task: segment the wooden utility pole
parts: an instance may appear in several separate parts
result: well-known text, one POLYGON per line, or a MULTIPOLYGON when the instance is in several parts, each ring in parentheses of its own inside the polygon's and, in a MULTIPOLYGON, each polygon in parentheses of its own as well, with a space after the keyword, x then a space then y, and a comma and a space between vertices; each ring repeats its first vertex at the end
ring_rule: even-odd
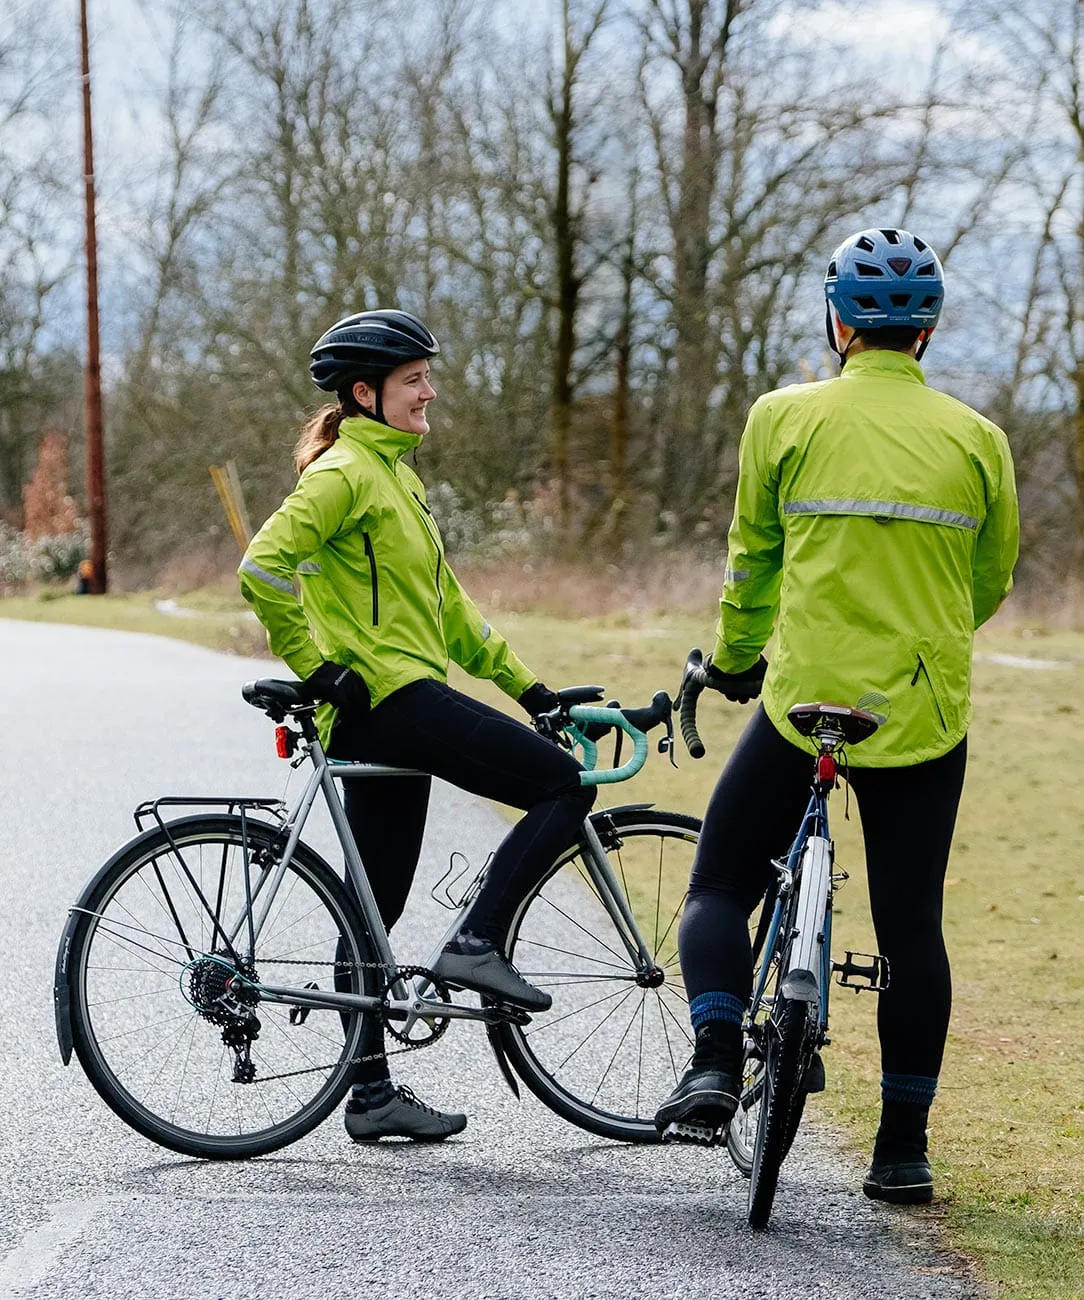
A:
POLYGON ((92 594, 104 594, 107 589, 107 528, 103 425, 100 366, 96 225, 87 0, 80 0, 81 58, 84 152, 85 226, 87 287, 87 355, 84 376, 84 410, 86 441, 86 487, 90 532, 90 559, 94 570, 90 585, 92 594))

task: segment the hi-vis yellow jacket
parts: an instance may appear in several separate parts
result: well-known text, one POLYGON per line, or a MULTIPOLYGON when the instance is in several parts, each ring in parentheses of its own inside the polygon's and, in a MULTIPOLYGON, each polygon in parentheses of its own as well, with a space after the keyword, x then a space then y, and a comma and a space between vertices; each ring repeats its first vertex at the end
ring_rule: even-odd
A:
POLYGON ((768 392, 754 404, 741 442, 739 477, 713 661, 724 673, 747 670, 776 632, 762 699, 776 729, 799 746, 809 746, 787 723, 786 711, 796 703, 820 700, 853 705, 868 691, 887 697, 888 723, 852 753, 853 766, 907 766, 943 755, 963 738, 971 718, 970 685, 973 630, 991 617, 1011 588, 1019 536, 1016 490, 1009 446, 1001 430, 959 401, 927 387, 919 364, 906 354, 874 349, 852 356, 840 378, 768 392))
MULTIPOLYGON (((374 705, 415 679, 446 680, 450 658, 475 677, 491 679, 515 699, 537 680, 478 611, 448 567, 439 530, 429 510, 421 480, 401 459, 422 438, 365 418, 344 419, 338 440, 306 468, 293 492, 253 537, 239 568, 240 587, 268 631, 269 647, 302 679, 328 660, 353 668, 366 680, 374 705)), ((326 705, 316 715, 325 744, 336 714, 326 705)))

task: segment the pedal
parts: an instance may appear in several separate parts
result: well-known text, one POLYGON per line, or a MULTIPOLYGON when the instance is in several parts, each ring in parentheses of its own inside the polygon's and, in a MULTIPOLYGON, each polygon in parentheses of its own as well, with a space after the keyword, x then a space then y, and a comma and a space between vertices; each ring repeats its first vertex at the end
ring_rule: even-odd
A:
POLYGON ((888 988, 890 976, 888 961, 883 956, 846 951, 844 962, 833 962, 833 971, 840 975, 839 984, 844 987, 853 988, 856 992, 865 991, 882 992, 888 988))
POLYGON ((685 1121, 674 1121, 667 1125, 661 1136, 662 1143, 680 1143, 710 1147, 719 1145, 726 1139, 726 1126, 714 1127, 704 1124, 698 1124, 685 1121))

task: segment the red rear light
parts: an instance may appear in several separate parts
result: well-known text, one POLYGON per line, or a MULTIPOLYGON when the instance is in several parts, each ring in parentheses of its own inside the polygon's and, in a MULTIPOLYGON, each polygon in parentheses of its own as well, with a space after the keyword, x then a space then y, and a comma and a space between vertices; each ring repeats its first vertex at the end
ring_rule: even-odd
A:
POLYGON ((277 756, 281 758, 285 759, 290 758, 292 750, 291 739, 291 733, 288 727, 282 725, 275 727, 276 750, 277 756))
POLYGON ((818 781, 830 785, 835 783, 837 771, 836 764, 832 754, 822 753, 818 758, 817 773, 818 781))

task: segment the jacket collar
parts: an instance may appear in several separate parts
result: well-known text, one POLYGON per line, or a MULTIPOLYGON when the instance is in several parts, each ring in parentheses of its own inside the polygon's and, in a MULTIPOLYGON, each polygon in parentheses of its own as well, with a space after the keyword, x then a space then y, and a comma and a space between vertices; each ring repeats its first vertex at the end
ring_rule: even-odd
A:
POLYGON ((841 377, 845 379, 861 375, 872 375, 910 380, 925 384, 925 378, 923 370, 919 363, 908 354, 885 349, 868 349, 849 357, 843 370, 841 377))
POLYGON ((421 444, 422 435, 399 430, 366 417, 348 417, 340 423, 339 437, 353 443, 359 443, 378 454, 390 464, 394 464, 408 451, 421 444))

